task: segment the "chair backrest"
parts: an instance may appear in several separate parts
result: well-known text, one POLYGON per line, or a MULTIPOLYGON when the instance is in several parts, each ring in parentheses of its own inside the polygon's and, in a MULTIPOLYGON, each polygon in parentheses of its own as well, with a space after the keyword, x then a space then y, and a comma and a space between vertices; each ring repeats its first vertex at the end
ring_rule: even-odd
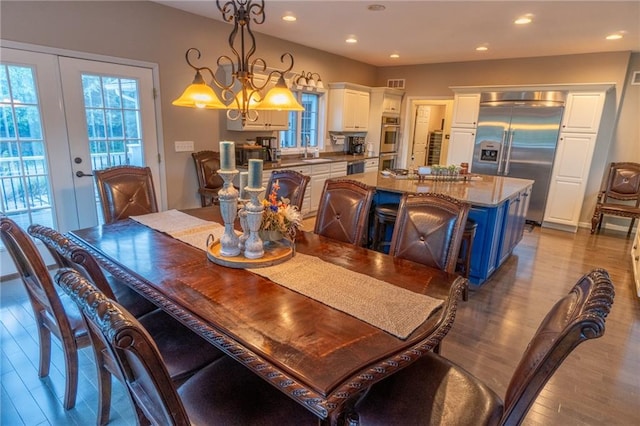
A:
POLYGON ((68 318, 45 263, 36 246, 25 231, 20 228, 14 221, 5 216, 0 216, 0 235, 4 244, 11 256, 25 286, 32 306, 36 316, 46 316, 52 331, 59 333, 57 337, 73 340, 73 333, 68 318))
POLYGON ((127 166, 117 166, 106 169, 93 171, 95 176, 104 216, 105 223, 110 223, 128 218, 129 216, 142 215, 158 211, 152 175, 149 167, 127 166))
POLYGON ((272 172, 266 188, 266 196, 270 195, 276 182, 278 182, 278 188, 276 192, 278 201, 282 198, 288 198, 290 205, 298 207, 296 208, 301 212, 306 188, 310 180, 310 177, 293 170, 279 170, 272 172))
POLYGON ((112 289, 102 270, 96 260, 90 253, 80 246, 71 241, 67 237, 55 230, 45 226, 35 224, 28 227, 28 233, 43 242, 53 256, 59 259, 59 266, 72 268, 78 271, 96 285, 108 298, 116 300, 112 289))
POLYGON ((636 206, 640 206, 640 164, 631 162, 614 162, 610 164, 603 188, 604 196, 603 202, 606 203, 608 198, 624 201, 636 201, 636 206))
POLYGON ((406 194, 402 197, 398 210, 398 214, 393 233, 389 253, 394 256, 410 260, 453 273, 455 268, 469 208, 468 204, 442 194, 428 193, 424 194, 406 194))
POLYGON ((220 159, 219 152, 206 150, 192 153, 198 179, 199 188, 213 189, 217 190, 223 187, 224 182, 217 172, 220 168, 220 159))
POLYGON ((609 314, 615 293, 614 287, 606 270, 595 269, 581 278, 568 294, 555 304, 543 320, 524 353, 512 377, 505 396, 505 410, 500 424, 519 424, 524 417, 541 390, 566 357, 583 341, 603 336, 605 329, 605 318, 609 314))
POLYGON ((362 244, 368 222, 372 200, 375 189, 363 183, 347 179, 330 179, 325 182, 317 213, 314 232, 321 235, 340 241, 358 245, 362 244))
POLYGON ((156 424, 189 425, 189 419, 154 341, 138 320, 116 302, 107 297, 75 270, 65 268, 58 271, 56 281, 76 303, 86 321, 93 342, 99 341, 113 359, 117 359, 118 374, 122 377, 129 395, 135 405, 138 416, 145 415, 138 420, 140 424, 156 424))

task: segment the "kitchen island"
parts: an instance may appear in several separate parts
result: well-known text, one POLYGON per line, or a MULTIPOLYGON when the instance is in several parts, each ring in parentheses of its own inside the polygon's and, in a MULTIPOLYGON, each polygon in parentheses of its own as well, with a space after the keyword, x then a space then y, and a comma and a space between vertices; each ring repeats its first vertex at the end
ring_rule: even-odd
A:
MULTIPOLYGON (((379 173, 371 172, 351 175, 350 179, 356 180, 376 188, 373 204, 398 203, 403 193, 441 193, 471 204, 469 218, 475 221, 478 225, 473 243, 469 279, 472 284, 477 285, 483 284, 509 256, 514 248, 522 238, 524 230, 529 197, 534 181, 525 179, 482 175, 476 175, 465 181, 445 181, 408 179, 383 176, 379 173)), ((386 238, 390 239, 390 231, 386 238)))

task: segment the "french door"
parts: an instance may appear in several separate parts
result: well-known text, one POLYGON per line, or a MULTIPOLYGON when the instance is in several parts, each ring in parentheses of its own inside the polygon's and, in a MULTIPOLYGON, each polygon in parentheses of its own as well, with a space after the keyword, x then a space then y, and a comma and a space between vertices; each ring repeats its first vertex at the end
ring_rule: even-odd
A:
MULTIPOLYGON (((116 165, 148 165, 151 169, 161 209, 166 204, 162 177, 160 172, 155 105, 153 94, 153 70, 149 68, 73 58, 52 54, 1 47, 0 76, 0 209, 25 229, 33 222, 52 227, 62 232, 96 225, 101 222, 101 212, 96 196, 93 171, 116 165)), ((6 264, 3 256, 3 269, 6 264)))

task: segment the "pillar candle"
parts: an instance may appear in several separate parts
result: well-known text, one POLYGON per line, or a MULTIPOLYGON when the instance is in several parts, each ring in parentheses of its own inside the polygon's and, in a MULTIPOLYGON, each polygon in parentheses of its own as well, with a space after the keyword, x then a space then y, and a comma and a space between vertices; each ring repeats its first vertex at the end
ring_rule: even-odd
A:
POLYGON ((262 180, 263 160, 257 159, 249 159, 248 168, 248 186, 251 188, 262 188, 262 180))
POLYGON ((220 168, 224 171, 235 170, 235 151, 234 142, 230 141, 220 141, 220 168))
POLYGON ((245 187, 247 186, 248 180, 248 172, 240 172, 239 177, 239 193, 240 191, 239 198, 242 199, 246 199, 245 192, 245 187))

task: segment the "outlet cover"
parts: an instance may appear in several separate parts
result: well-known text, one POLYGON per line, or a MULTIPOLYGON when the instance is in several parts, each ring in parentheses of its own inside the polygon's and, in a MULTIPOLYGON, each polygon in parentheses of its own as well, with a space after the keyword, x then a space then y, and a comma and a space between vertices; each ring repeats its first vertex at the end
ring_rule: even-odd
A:
POLYGON ((194 150, 194 142, 192 141, 176 141, 174 142, 175 148, 175 152, 193 152, 194 150))

